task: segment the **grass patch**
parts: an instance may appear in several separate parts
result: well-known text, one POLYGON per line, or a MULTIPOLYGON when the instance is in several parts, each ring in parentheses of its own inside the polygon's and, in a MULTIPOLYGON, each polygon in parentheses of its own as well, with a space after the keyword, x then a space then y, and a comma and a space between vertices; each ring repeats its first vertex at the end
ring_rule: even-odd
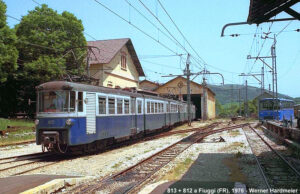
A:
POLYGON ((1 146, 17 143, 23 143, 21 142, 31 141, 35 140, 35 134, 27 134, 18 136, 9 134, 8 136, 4 137, 0 137, 0 144, 1 146))
POLYGON ((152 150, 145 150, 144 153, 147 153, 151 151, 152 150))
POLYGON ((134 157, 133 156, 129 157, 128 155, 126 158, 125 156, 126 160, 130 160, 134 157))
POLYGON ((35 132, 34 123, 32 120, 18 119, 6 119, 0 118, 0 130, 5 130, 5 132, 4 136, 0 136, 0 145, 2 146, 16 143, 20 143, 35 140, 35 132), (9 128, 6 127, 10 126, 9 127, 9 128))
POLYGON ((112 166, 113 169, 114 167, 114 169, 119 167, 124 163, 122 162, 121 161, 117 163, 112 166))
POLYGON ((168 180, 176 180, 180 179, 181 175, 184 174, 193 162, 194 161, 190 158, 186 158, 183 162, 181 162, 167 174, 165 175, 163 179, 168 180))
POLYGON ((244 143, 240 142, 233 142, 233 143, 221 149, 220 151, 231 150, 235 150, 241 148, 242 148, 244 147, 244 143))
POLYGON ((6 119, 0 118, 0 130, 5 130, 7 128, 9 121, 10 120, 6 119))
POLYGON ((230 136, 235 137, 241 135, 240 131, 236 130, 232 131, 234 130, 229 130, 231 131, 228 131, 230 136))

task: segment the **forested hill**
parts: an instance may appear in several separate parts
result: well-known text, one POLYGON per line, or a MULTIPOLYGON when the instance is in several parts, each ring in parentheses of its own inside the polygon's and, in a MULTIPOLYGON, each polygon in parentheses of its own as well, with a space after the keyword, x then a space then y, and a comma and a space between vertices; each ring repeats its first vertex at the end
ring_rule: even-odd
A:
MULTIPOLYGON (((230 84, 226 84, 222 86, 220 85, 209 85, 208 87, 214 92, 215 92, 217 100, 222 104, 224 104, 234 102, 238 102, 239 96, 239 89, 241 89, 240 92, 242 102, 245 97, 245 87, 244 85, 230 84)), ((261 94, 261 89, 256 87, 250 86, 248 86, 248 99, 251 100, 261 94)), ((277 95, 281 98, 283 98, 294 99, 291 97, 286 95, 280 94, 277 95)))

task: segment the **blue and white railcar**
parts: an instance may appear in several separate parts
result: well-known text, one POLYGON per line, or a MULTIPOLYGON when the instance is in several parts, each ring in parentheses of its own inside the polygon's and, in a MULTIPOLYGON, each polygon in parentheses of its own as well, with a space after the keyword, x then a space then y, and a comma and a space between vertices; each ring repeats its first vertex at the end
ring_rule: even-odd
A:
MULTIPOLYGON (((187 107, 186 103, 169 99, 116 89, 88 85, 62 81, 55 81, 42 84, 37 87, 37 109, 36 132, 36 142, 51 151, 56 150, 64 153, 68 150, 75 151, 92 151, 106 147, 116 142, 138 137, 158 130, 168 128, 178 123, 187 121, 187 107)), ((193 105, 191 115, 193 120, 195 117, 195 109, 193 105)))
POLYGON ((294 105, 294 101, 288 99, 284 99, 282 98, 275 100, 277 99, 269 98, 264 98, 266 99, 261 99, 259 103, 259 120, 277 120, 281 121, 292 120, 294 119, 294 111, 293 107, 294 105))

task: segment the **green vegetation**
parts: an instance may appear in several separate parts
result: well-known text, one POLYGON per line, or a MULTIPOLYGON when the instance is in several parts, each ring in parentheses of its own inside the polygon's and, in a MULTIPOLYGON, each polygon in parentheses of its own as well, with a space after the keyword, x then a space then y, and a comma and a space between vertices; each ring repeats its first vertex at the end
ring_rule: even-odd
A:
MULTIPOLYGON (((216 94, 216 98, 219 102, 222 105, 235 102, 238 102, 239 92, 239 88, 240 90, 240 97, 242 102, 244 98, 245 100, 245 87, 244 85, 230 84, 226 84, 221 86, 219 85, 209 85, 209 88, 216 94)), ((248 98, 249 100, 253 100, 256 97, 261 94, 261 88, 250 86, 248 86, 248 98)), ((283 94, 279 94, 277 95, 281 98, 283 98, 294 99, 291 97, 283 94)))
POLYGON ((113 168, 118 168, 119 167, 124 163, 120 161, 120 162, 116 163, 111 167, 113 168))
POLYGON ((0 130, 6 130, 7 128, 7 126, 9 126, 13 128, 16 127, 23 129, 30 128, 34 127, 34 122, 32 120, 28 120, 20 119, 19 120, 15 119, 10 119, 10 120, 8 119, 0 118, 0 130))
POLYGON ((35 135, 34 122, 31 120, 11 120, 0 118, 0 131, 6 130, 6 134, 2 136, 0 136, 0 145, 7 145, 11 144, 24 142, 28 141, 35 140, 35 135))
MULTIPOLYGON (((237 102, 229 103, 222 105, 220 104, 218 100, 216 100, 216 112, 218 117, 229 117, 238 116, 239 114, 239 103, 237 102)), ((248 105, 248 110, 250 115, 254 115, 256 116, 258 112, 257 102, 254 100, 249 100, 248 105)), ((245 112, 244 103, 241 103, 241 115, 244 115, 245 112)))
POLYGON ((181 162, 166 175, 165 175, 163 179, 168 180, 176 180, 180 179, 181 176, 185 173, 192 163, 194 161, 190 158, 186 158, 183 162, 181 162))
POLYGON ((24 112, 33 117, 35 110, 35 104, 28 104, 29 99, 36 100, 35 86, 48 81, 61 79, 65 74, 81 76, 84 72, 86 53, 86 47, 87 43, 83 34, 84 28, 81 20, 77 19, 73 14, 65 11, 60 14, 46 5, 37 6, 34 10, 28 12, 28 14, 22 17, 20 23, 12 30, 7 27, 5 14, 6 7, 2 0, 0 0, 0 84, 0 91, 6 91, 0 93, 0 117, 13 117, 19 112, 24 112))
MULTIPOLYGON (((1 41, 0 48, 0 84, 1 84, 7 80, 8 76, 14 72, 17 68, 17 64, 18 52, 16 48, 16 36, 13 30, 9 28, 6 22, 6 7, 5 3, 1 0, 0 1, 0 43, 1 41)), ((0 100, 1 102, 1 97, 0 100)))

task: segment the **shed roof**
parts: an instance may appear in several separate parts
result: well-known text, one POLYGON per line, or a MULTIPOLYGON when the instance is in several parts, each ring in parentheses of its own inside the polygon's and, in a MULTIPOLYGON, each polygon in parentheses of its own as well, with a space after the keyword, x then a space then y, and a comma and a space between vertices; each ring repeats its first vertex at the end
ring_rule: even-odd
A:
POLYGON ((283 11, 287 11, 290 7, 299 2, 299 0, 250 0, 249 14, 248 17, 247 22, 250 24, 254 23, 259 24, 267 21, 267 20, 283 11))
POLYGON ((125 45, 126 45, 135 66, 139 74, 139 76, 145 76, 145 75, 139 60, 134 48, 134 47, 130 38, 124 38, 122 39, 114 39, 106 40, 88 41, 88 46, 93 46, 99 48, 99 50, 95 48, 92 48, 93 52, 96 56, 92 56, 90 60, 90 64, 107 64, 111 62, 111 61, 116 55, 123 47, 125 45))

